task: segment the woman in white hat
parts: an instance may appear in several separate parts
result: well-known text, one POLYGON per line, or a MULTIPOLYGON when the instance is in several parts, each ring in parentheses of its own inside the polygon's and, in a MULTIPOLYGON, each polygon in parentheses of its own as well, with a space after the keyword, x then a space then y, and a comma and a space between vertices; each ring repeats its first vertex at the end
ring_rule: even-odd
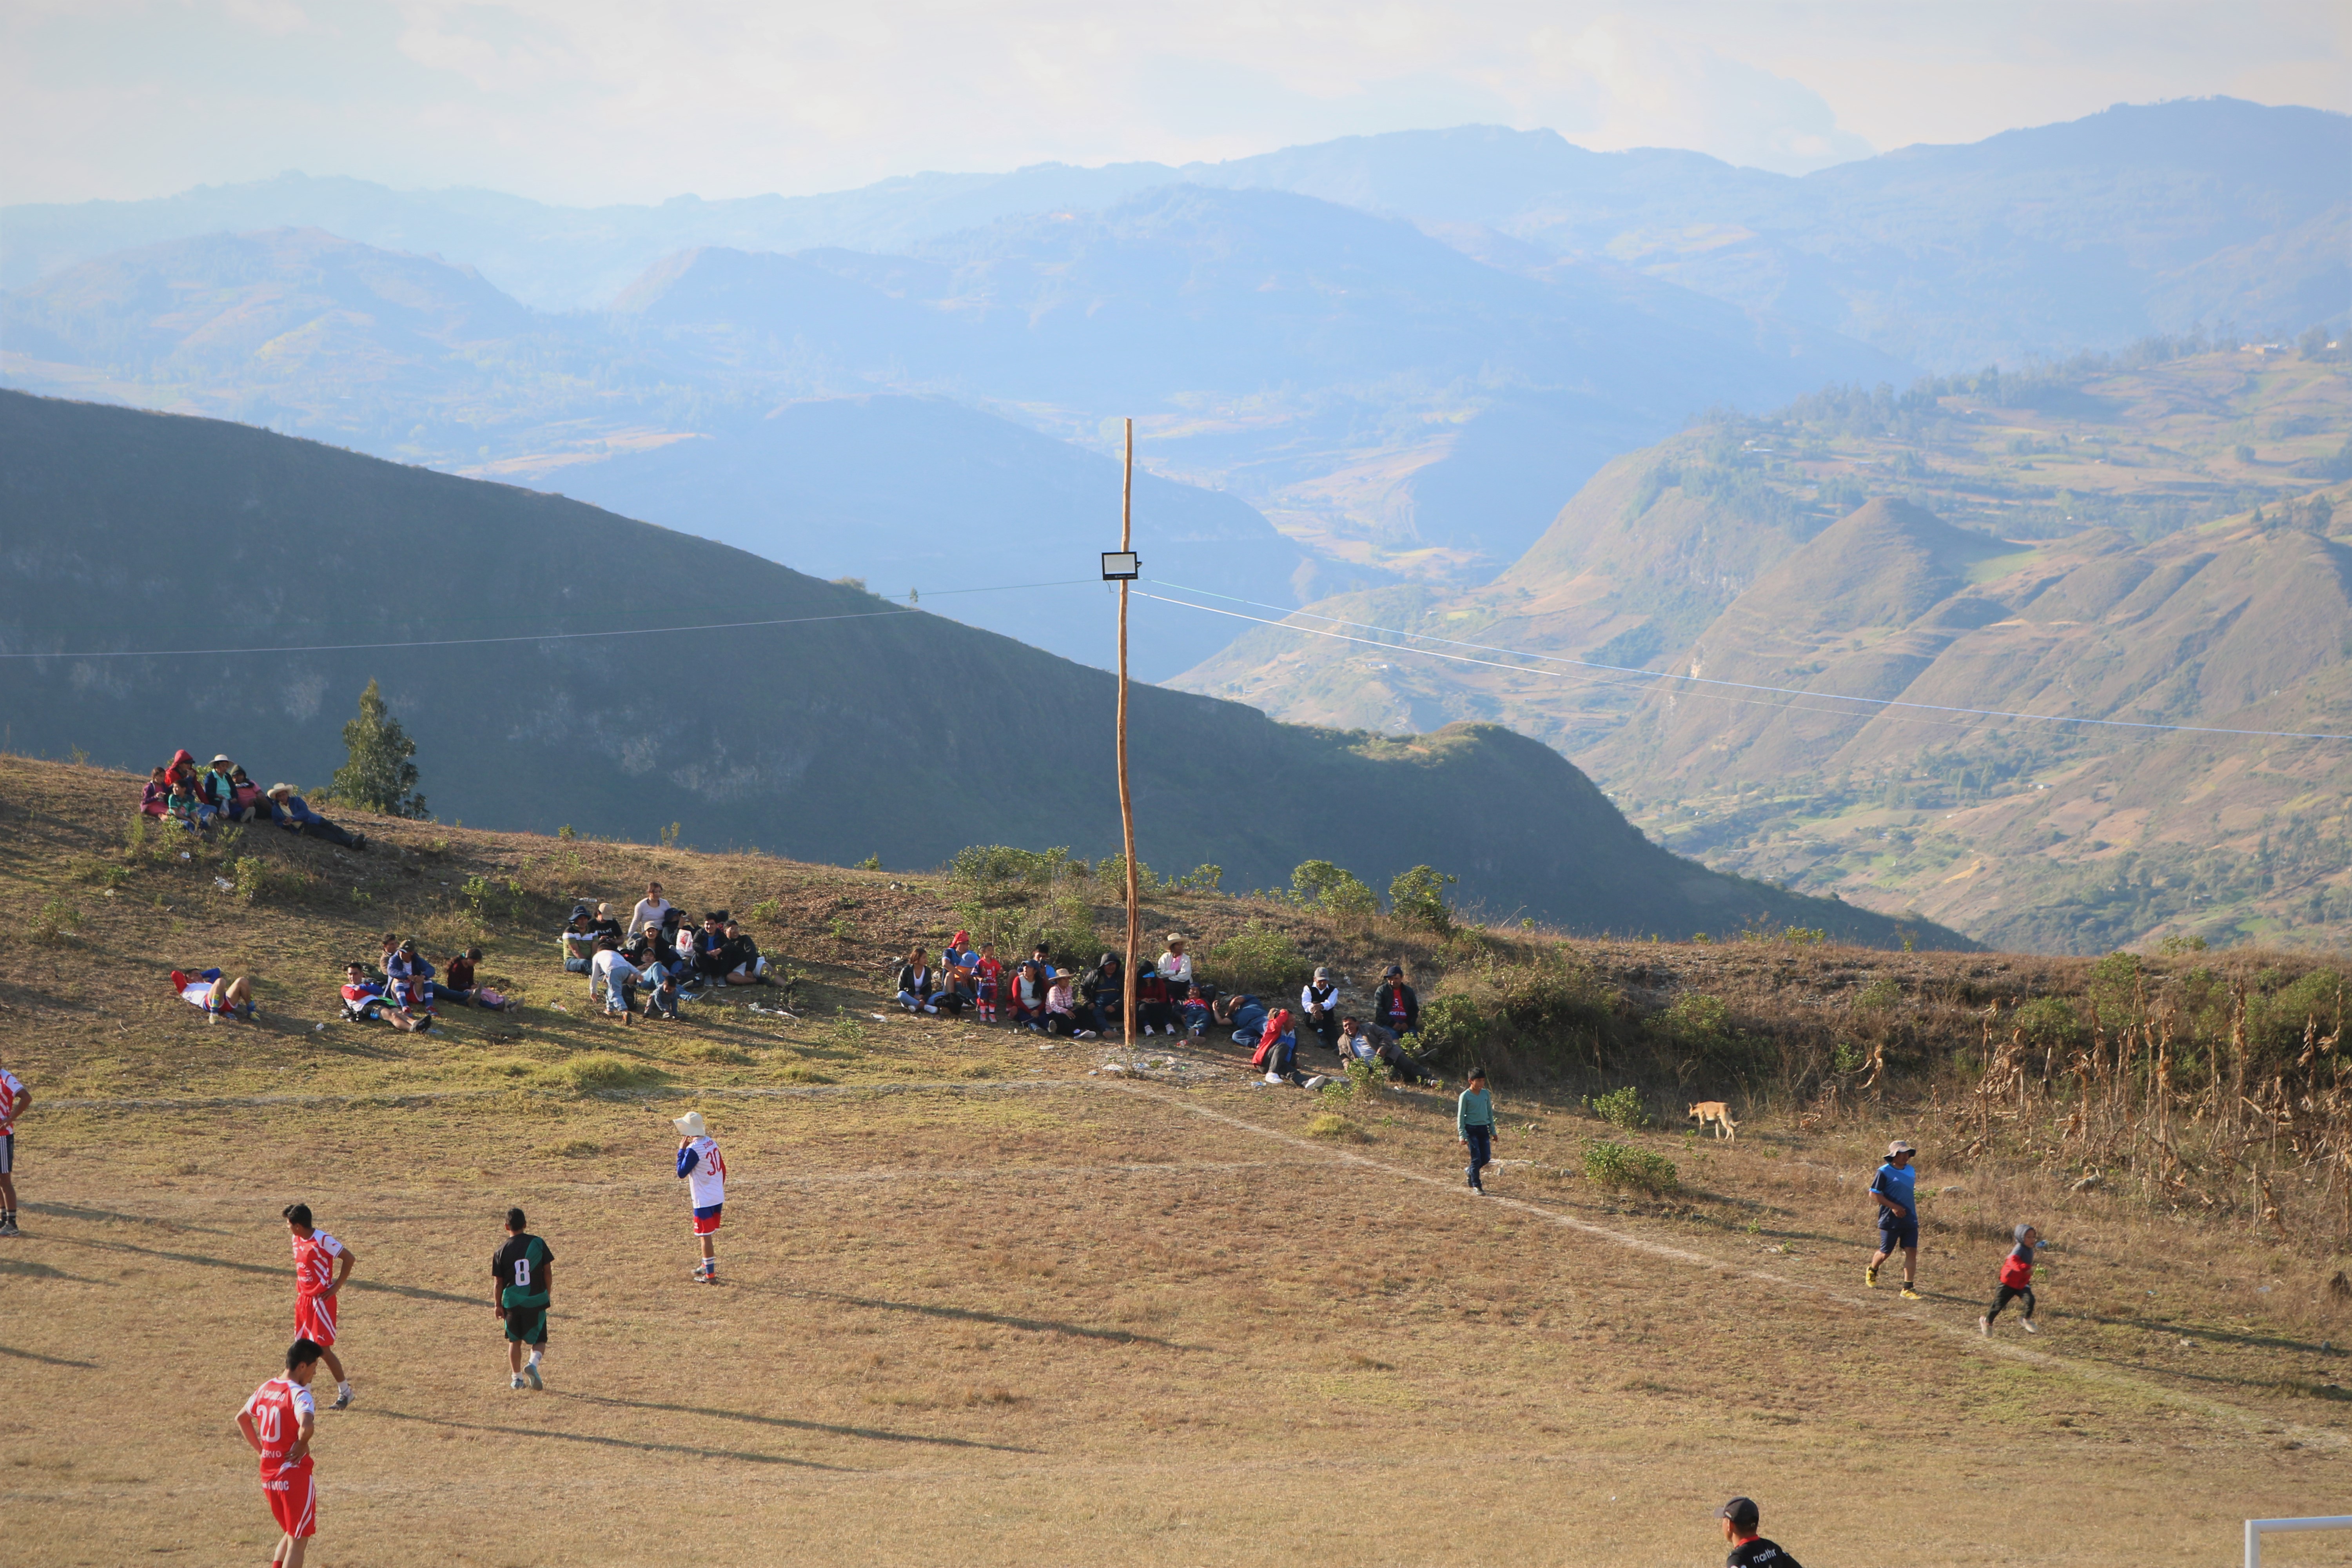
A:
POLYGON ((677 1176, 688 1183, 692 1207, 694 1234, 699 1238, 701 1256, 693 1275, 697 1282, 717 1284, 713 1237, 721 1225, 726 1168, 716 1142, 709 1137, 703 1116, 697 1110, 673 1120, 682 1137, 677 1157, 677 1176))

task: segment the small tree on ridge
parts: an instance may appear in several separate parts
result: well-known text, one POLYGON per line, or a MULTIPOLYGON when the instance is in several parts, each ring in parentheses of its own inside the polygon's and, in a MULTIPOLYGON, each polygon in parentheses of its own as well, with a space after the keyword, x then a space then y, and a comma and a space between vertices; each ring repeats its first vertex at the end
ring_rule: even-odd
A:
POLYGON ((349 761, 332 775, 331 791, 337 800, 353 806, 397 816, 421 818, 428 815, 425 797, 415 790, 420 775, 412 760, 416 747, 389 711, 376 680, 372 678, 360 699, 358 716, 342 728, 349 761))

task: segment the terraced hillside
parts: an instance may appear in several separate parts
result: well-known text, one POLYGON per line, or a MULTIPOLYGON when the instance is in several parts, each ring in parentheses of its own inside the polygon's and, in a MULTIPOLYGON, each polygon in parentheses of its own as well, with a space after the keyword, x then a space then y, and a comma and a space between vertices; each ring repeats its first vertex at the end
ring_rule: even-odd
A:
POLYGON ((1364 640, 1262 629, 1182 682, 1296 719, 1408 731, 1473 716, 1508 723, 1567 751, 1654 832, 1717 864, 1882 908, 1915 907, 1997 944, 2091 950, 2171 934, 2341 942, 2352 915, 2343 801, 2352 793, 2352 746, 1970 718, 1948 708, 2234 730, 2352 733, 2346 451, 2352 415, 2342 360, 2312 342, 2298 350, 2083 363, 2037 377, 1981 376, 1893 394, 1824 395, 1767 421, 1715 423, 1611 465, 1564 510, 1545 540, 1491 585, 1454 595, 1402 588, 1322 602, 1292 623, 1364 640), (1871 712, 1844 697, 1930 704, 1871 712))

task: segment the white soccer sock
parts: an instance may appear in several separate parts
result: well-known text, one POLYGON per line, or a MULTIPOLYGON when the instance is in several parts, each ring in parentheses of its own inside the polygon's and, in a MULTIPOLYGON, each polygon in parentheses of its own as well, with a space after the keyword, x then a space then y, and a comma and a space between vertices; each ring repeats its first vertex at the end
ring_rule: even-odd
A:
POLYGON ((542 1352, 534 1349, 528 1358, 527 1365, 536 1367, 541 1363, 542 1352))
POLYGON ((352 1390, 352 1384, 346 1380, 339 1383, 338 1387, 339 1394, 349 1394, 352 1390))

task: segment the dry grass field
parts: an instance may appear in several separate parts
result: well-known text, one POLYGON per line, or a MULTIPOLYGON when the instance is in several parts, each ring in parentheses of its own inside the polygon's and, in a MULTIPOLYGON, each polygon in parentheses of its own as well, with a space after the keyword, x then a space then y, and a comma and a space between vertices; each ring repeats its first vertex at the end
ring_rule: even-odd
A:
MULTIPOLYGON (((1691 1563, 1721 1561, 1711 1510, 1734 1491, 1762 1500, 1768 1530, 1812 1568, 1947 1564, 2209 1564, 2232 1561, 2240 1519, 2352 1507, 2346 1334, 2323 1253, 2010 1177, 1939 1171, 1939 1123, 1927 1117, 1807 1131, 1767 1107, 1722 1146, 1664 1131, 1623 1135, 1682 1167, 1673 1198, 1612 1196, 1582 1177, 1578 1152, 1601 1129, 1564 1090, 1507 1085, 1493 1198, 1462 1192, 1448 1098, 1393 1091, 1341 1107, 1248 1080, 1229 1044, 1149 1053, 1141 1078, 1101 1070, 1128 1053, 888 1015, 876 992, 880 952, 943 916, 933 892, 881 875, 373 822, 362 861, 304 844, 126 855, 120 776, 0 760, 0 896, 27 918, 0 943, 0 1056, 40 1097, 18 1126, 25 1237, 0 1244, 0 1558, 15 1565, 259 1563, 274 1538, 231 1417, 290 1336, 284 1203, 302 1197, 360 1256, 341 1342, 359 1401, 320 1420, 320 1563, 1691 1563), (460 1014, 427 1037, 332 1023, 331 964, 382 928, 457 931, 466 878, 568 855, 614 900, 650 866, 692 901, 775 896, 774 952, 806 975, 791 1018, 704 1004, 679 1025, 623 1028, 590 1016, 529 918, 472 923, 528 1006, 510 1017, 460 1014), (485 1276, 507 1205, 522 1204, 557 1257, 547 1392, 511 1393, 485 1276), (1923 1142, 1924 1301, 1862 1289, 1871 1148, 1895 1130, 1923 1142), (668 1119, 691 1106, 709 1115, 731 1172, 719 1288, 698 1287, 668 1119), (2037 1218, 2054 1244, 2040 1273, 2044 1333, 1980 1340, 1973 1328, 2013 1217, 2037 1218), (160 984, 161 967, 226 961, 261 978, 262 1025, 208 1025, 160 984), (243 857, 318 879, 247 901, 211 881, 243 857)), ((2352 1562, 2352 1542, 2310 1535, 2267 1547, 2272 1563, 2352 1562)), ((1964 955, 1895 954, 1887 966, 1980 963, 1964 955)))

